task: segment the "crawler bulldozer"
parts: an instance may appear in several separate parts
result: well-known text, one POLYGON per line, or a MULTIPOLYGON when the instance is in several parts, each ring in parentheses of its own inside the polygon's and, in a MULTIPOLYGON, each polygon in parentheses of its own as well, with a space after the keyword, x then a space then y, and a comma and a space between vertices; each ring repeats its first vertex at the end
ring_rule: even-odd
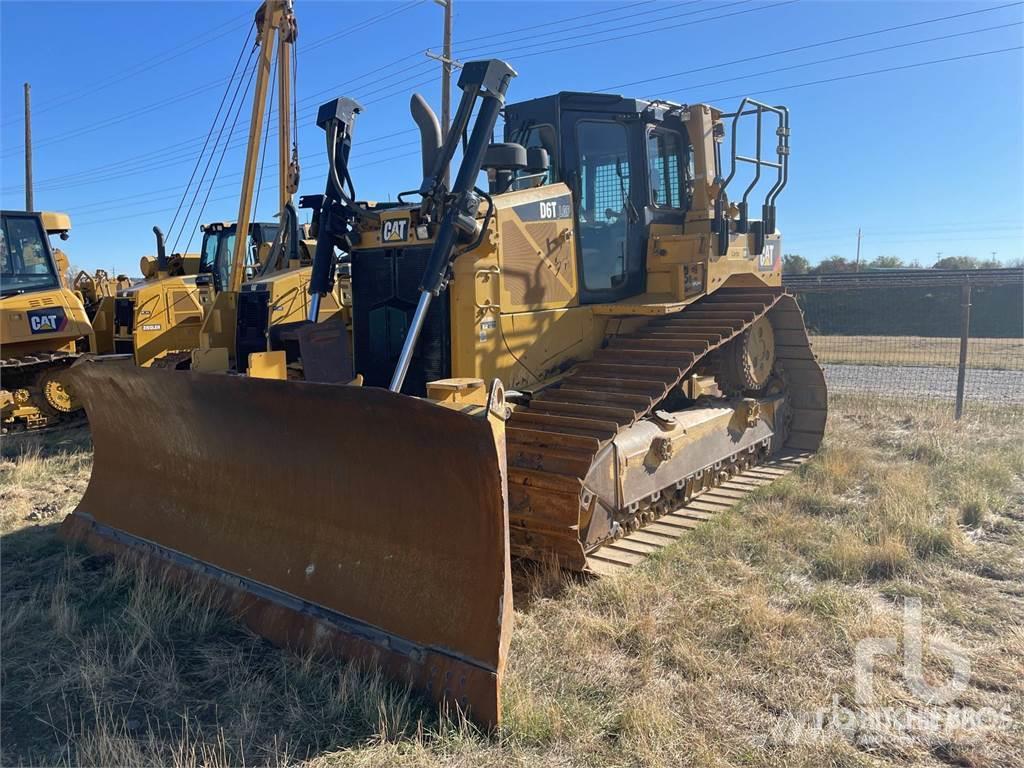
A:
POLYGON ((444 142, 434 115, 418 95, 411 104, 423 145, 423 183, 390 204, 359 203, 348 168, 354 102, 341 98, 321 106, 317 122, 326 132, 330 171, 325 194, 315 201, 316 248, 310 290, 315 298, 332 292, 335 247, 351 257, 353 343, 349 362, 364 387, 205 373, 128 370, 83 361, 71 372, 93 424, 96 459, 87 493, 62 528, 67 538, 161 562, 173 575, 202 575, 249 626, 280 644, 370 660, 434 698, 459 707, 484 724, 499 721, 501 680, 512 626, 511 557, 554 559, 564 568, 613 577, 797 463, 820 444, 826 420, 826 389, 795 300, 781 289, 781 238, 776 225, 776 201, 788 182, 789 112, 747 98, 734 110, 592 93, 561 93, 520 103, 505 103, 515 71, 501 60, 467 62, 458 82, 462 98, 444 142), (740 126, 757 134, 753 151, 739 152, 740 126), (459 144, 463 155, 451 186, 444 180, 459 144), (490 142, 502 112, 505 142, 490 142), (761 151, 768 130, 777 138, 771 152, 761 151))
MULTIPOLYGON (((213 222, 200 227, 203 235, 200 253, 179 253, 167 254, 162 231, 155 226, 157 256, 145 255, 140 260, 140 270, 144 281, 102 298, 93 319, 99 352, 103 354, 131 354, 138 366, 173 366, 189 358, 192 350, 198 347, 203 320, 217 293, 225 288, 230 276, 237 227, 231 222, 213 222)), ((271 222, 254 222, 249 227, 249 237, 243 240, 244 268, 254 269, 261 248, 266 248, 276 235, 279 226, 271 222)))
POLYGON ((2 211, 0 225, 0 426, 4 433, 52 427, 82 417, 81 405, 66 385, 63 377, 67 369, 91 343, 92 329, 82 301, 64 282, 66 257, 61 265, 47 235, 67 232, 71 226, 67 214, 48 212, 2 211))

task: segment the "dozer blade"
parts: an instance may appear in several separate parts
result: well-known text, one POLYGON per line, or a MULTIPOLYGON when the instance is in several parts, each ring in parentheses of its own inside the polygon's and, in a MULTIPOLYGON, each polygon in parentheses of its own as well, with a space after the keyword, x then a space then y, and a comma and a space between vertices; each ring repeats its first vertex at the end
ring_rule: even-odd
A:
POLYGON ((79 507, 63 522, 62 535, 99 550, 126 552, 157 561, 178 582, 197 575, 213 583, 212 592, 257 632, 283 647, 326 652, 373 663, 438 700, 457 705, 479 723, 495 724, 500 718, 499 691, 511 627, 512 602, 504 457, 504 400, 499 384, 492 390, 489 406, 454 409, 383 390, 204 373, 133 368, 85 361, 68 372, 89 416, 95 451, 92 477, 79 507))

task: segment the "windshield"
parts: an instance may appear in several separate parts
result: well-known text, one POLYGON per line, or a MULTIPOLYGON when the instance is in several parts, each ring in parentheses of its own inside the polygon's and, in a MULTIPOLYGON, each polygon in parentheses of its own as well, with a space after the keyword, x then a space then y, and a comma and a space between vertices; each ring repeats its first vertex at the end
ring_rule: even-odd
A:
POLYGON ((58 279, 40 222, 36 216, 4 215, 0 229, 0 293, 9 293, 57 288, 58 279))

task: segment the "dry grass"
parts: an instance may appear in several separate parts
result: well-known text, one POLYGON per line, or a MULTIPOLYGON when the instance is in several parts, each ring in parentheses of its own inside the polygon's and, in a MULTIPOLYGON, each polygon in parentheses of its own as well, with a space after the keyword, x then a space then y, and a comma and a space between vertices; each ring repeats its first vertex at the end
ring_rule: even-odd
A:
MULTIPOLYGON (((811 339, 816 355, 822 364, 853 364, 958 367, 960 338, 943 338, 904 336, 889 337, 879 336, 814 335, 811 339)), ((969 340, 967 366, 971 368, 1001 370, 1024 370, 1024 339, 973 338, 969 340)))
MULTIPOLYGON (((164 586, 156 574, 135 572, 117 561, 66 550, 54 537, 55 519, 24 520, 34 510, 72 505, 88 470, 88 448, 81 444, 26 451, 2 465, 5 506, 3 524, 2 756, 4 764, 174 765, 586 765, 717 766, 1020 765, 1024 757, 1021 711, 1024 687, 1024 427, 988 412, 953 424, 945 412, 837 397, 824 450, 813 462, 622 577, 589 582, 563 578, 549 566, 519 569, 518 595, 529 595, 529 608, 518 611, 504 695, 506 722, 491 736, 440 715, 410 693, 352 665, 297 657, 270 647, 209 607, 202 596, 164 586), (985 731, 961 729, 936 740, 921 737, 870 744, 829 732, 814 738, 781 738, 795 714, 853 702, 853 649, 863 637, 899 636, 903 599, 921 598, 927 634, 957 643, 972 661, 972 681, 955 702, 960 707, 1010 708, 1017 726, 985 731)), ((884 707, 912 703, 895 660, 876 669, 876 692, 884 707)), ((926 674, 942 677, 944 660, 926 652, 926 674)))

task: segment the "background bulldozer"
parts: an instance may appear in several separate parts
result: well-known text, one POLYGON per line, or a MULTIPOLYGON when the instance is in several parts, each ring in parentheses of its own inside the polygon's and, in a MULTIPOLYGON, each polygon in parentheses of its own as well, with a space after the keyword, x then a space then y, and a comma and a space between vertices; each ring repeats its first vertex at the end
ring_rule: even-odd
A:
MULTIPOLYGON (((98 352, 105 354, 131 354, 138 366, 171 364, 182 358, 186 359, 199 344, 201 325, 207 309, 212 305, 217 292, 223 289, 229 280, 236 237, 236 226, 228 222, 215 222, 201 226, 203 237, 200 253, 166 253, 162 234, 157 227, 157 256, 142 256, 139 264, 144 281, 102 298, 93 320, 96 333, 98 352)), ((249 236, 243 244, 245 257, 243 268, 256 266, 259 251, 273 241, 278 229, 277 223, 255 222, 249 226, 249 236)))
POLYGON ((412 111, 422 133, 424 176, 417 201, 373 206, 358 202, 348 167, 353 103, 342 98, 322 106, 317 120, 327 133, 330 175, 314 221, 317 239, 310 291, 323 296, 332 290, 336 247, 352 258, 353 369, 364 377, 364 388, 211 374, 132 370, 82 363, 72 372, 93 424, 97 456, 88 490, 63 532, 96 548, 130 551, 156 559, 178 574, 203 574, 252 627, 280 643, 371 659, 435 697, 468 709, 482 723, 500 719, 499 691, 511 625, 511 555, 555 559, 565 568, 605 573, 636 563, 720 507, 700 500, 734 498, 773 475, 757 466, 818 448, 825 422, 825 387, 794 299, 783 292, 775 204, 788 178, 789 116, 785 108, 745 100, 730 114, 713 107, 570 92, 505 106, 513 71, 504 61, 467 62, 459 78, 462 100, 443 144, 434 114, 415 96, 412 111), (756 151, 743 156, 736 145, 741 122, 757 132, 756 151), (445 173, 461 141, 462 161, 450 189, 445 173), (773 152, 763 157, 761 136, 770 128, 778 138, 773 152), (748 185, 732 193, 740 164, 752 168, 748 185), (491 144, 492 131, 503 108, 505 143, 491 144), (757 192, 762 217, 749 217, 749 200, 757 192))
POLYGON ((0 215, 0 320, 0 419, 3 431, 42 428, 72 419, 81 406, 65 386, 62 375, 74 360, 89 347, 92 329, 81 299, 63 282, 68 260, 60 264, 47 236, 51 233, 66 233, 70 228, 70 218, 64 213, 4 211, 0 215))

